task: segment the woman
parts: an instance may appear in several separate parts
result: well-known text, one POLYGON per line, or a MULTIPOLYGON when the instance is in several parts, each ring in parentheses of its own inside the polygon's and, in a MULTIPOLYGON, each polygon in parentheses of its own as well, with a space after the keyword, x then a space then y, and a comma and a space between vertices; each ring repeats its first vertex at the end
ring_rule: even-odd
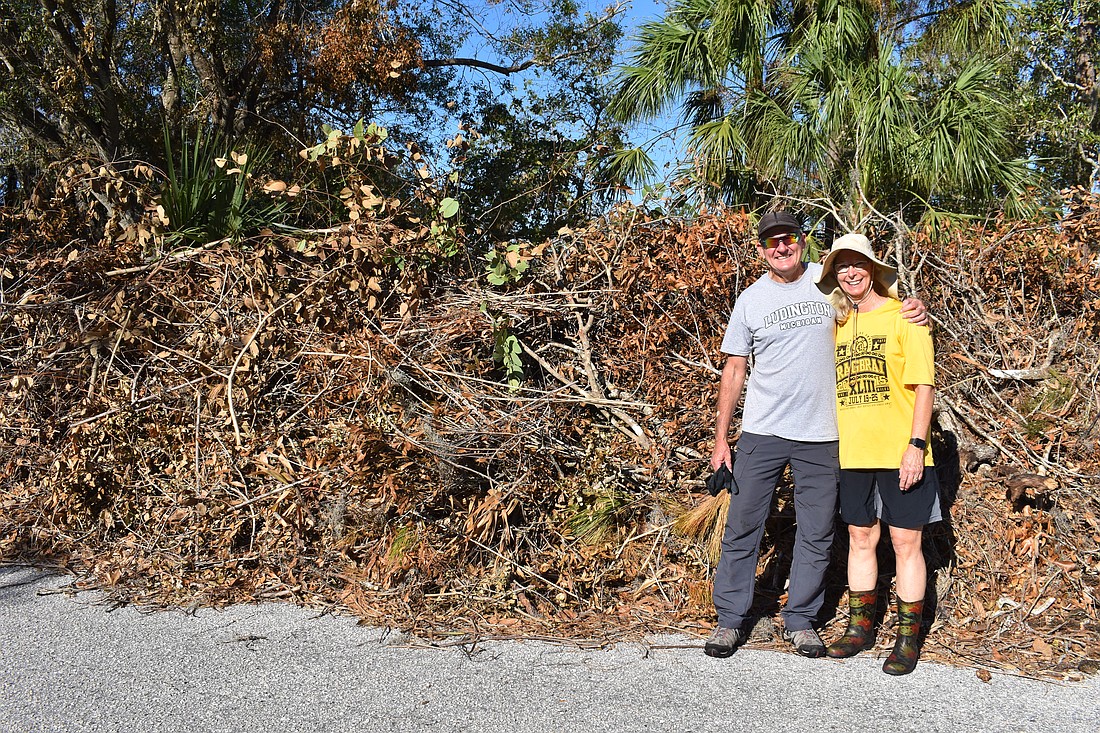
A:
POLYGON ((878 573, 876 551, 880 535, 880 519, 887 525, 896 558, 898 634, 893 650, 883 665, 884 673, 906 675, 915 668, 919 656, 918 639, 926 587, 926 566, 921 547, 923 525, 939 520, 938 485, 928 444, 934 392, 933 347, 929 328, 912 325, 900 316, 896 270, 875 258, 867 237, 854 233, 836 239, 815 281, 837 309, 836 380, 840 445, 840 516, 849 526, 850 546, 848 564, 850 619, 843 636, 825 649, 828 657, 846 658, 874 645, 873 621, 876 610, 878 573))

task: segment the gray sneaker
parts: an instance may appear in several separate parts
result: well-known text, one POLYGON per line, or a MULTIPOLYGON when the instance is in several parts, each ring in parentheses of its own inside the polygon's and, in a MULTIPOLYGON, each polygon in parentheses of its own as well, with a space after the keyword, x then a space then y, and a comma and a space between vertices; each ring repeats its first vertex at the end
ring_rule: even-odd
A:
POLYGON ((793 631, 786 629, 782 630, 782 639, 791 643, 799 654, 803 656, 814 658, 823 656, 825 652, 825 646, 815 630, 811 628, 793 631))
POLYGON ((737 647, 744 643, 747 635, 742 629, 717 626, 707 640, 704 646, 704 651, 706 655, 714 657, 723 658, 731 656, 737 647))

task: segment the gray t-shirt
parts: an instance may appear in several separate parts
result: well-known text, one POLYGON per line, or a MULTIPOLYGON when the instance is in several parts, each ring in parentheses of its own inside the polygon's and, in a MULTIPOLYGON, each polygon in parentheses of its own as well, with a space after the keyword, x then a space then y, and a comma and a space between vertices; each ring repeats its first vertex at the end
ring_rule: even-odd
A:
POLYGON ((741 426, 741 431, 802 441, 838 441, 835 382, 835 311, 814 283, 814 276, 821 268, 821 264, 809 263, 803 275, 794 283, 779 283, 766 274, 744 290, 736 300, 720 349, 728 355, 752 356, 741 426))

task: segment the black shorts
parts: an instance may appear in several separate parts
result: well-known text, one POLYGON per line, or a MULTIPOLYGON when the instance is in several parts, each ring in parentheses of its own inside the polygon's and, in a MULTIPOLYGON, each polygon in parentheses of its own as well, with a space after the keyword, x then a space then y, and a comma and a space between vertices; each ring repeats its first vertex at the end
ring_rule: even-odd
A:
POLYGON ((889 525, 906 529, 919 529, 933 520, 934 510, 938 505, 939 486, 935 468, 926 465, 922 479, 905 493, 900 490, 899 469, 840 469, 839 492, 841 516, 846 523, 861 526, 869 526, 877 520, 875 495, 876 489, 882 505, 881 519, 889 525))

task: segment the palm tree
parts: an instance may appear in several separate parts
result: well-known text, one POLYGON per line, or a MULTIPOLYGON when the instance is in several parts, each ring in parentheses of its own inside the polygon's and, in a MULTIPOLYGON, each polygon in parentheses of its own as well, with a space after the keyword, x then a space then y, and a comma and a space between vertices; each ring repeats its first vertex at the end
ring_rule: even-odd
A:
POLYGON ((690 128, 688 168, 697 178, 701 198, 753 204, 775 195, 792 197, 824 212, 827 228, 855 226, 874 216, 909 221, 936 218, 941 212, 976 213, 994 204, 1017 205, 1031 176, 1025 162, 1017 158, 999 51, 1009 47, 1009 0, 968 0, 964 2, 894 2, 879 0, 681 0, 660 20, 642 25, 631 62, 619 69, 612 112, 625 121, 653 118, 679 102, 683 123, 690 128))

